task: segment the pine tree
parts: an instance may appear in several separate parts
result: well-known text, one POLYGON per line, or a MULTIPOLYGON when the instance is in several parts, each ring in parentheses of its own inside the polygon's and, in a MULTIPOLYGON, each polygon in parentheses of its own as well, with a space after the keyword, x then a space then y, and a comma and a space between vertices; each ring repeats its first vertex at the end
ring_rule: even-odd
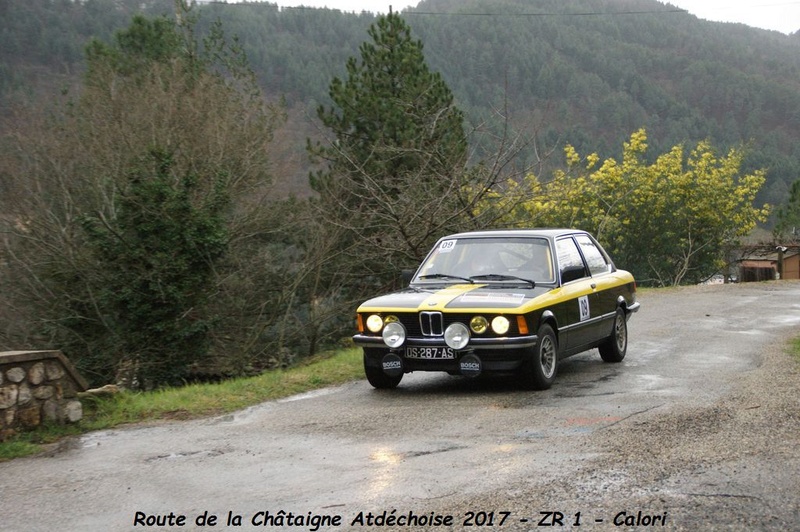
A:
POLYGON ((786 203, 777 211, 777 220, 774 231, 774 236, 779 242, 784 241, 795 241, 800 240, 800 180, 796 180, 792 185, 789 197, 786 203))
POLYGON ((355 189, 348 205, 359 196, 357 189, 363 185, 378 186, 391 195, 399 194, 398 183, 412 174, 427 180, 444 180, 463 165, 467 147, 463 124, 463 113, 455 107, 453 95, 439 73, 431 72, 425 63, 422 42, 412 39, 409 28, 400 15, 389 13, 371 26, 368 33, 373 40, 360 46, 361 60, 350 58, 346 66, 348 77, 345 81, 335 77, 328 92, 335 105, 331 108, 319 107, 317 116, 336 138, 330 146, 310 146, 311 153, 328 162, 328 167, 312 176, 312 186, 320 193, 328 192, 332 180, 347 180, 355 189))
POLYGON ((413 39, 409 28, 400 15, 391 13, 380 18, 367 31, 371 39, 360 46, 360 60, 352 57, 346 64, 347 79, 334 78, 328 91, 334 106, 318 108, 318 117, 333 136, 327 144, 307 144, 312 159, 326 163, 320 171, 311 175, 311 185, 319 195, 319 213, 330 225, 345 230, 336 232, 343 250, 358 245, 358 259, 342 267, 385 282, 395 279, 398 269, 417 263, 443 231, 450 230, 462 212, 467 146, 463 114, 454 104, 454 97, 441 76, 426 66, 421 41, 413 39))

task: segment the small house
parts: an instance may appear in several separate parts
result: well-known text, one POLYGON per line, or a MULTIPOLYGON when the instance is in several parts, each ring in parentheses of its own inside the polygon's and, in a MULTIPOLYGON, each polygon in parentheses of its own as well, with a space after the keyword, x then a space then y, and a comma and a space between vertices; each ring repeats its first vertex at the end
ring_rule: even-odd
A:
POLYGON ((739 282, 749 282, 782 279, 800 279, 800 246, 794 246, 788 247, 784 246, 770 247, 757 248, 749 252, 739 260, 739 282))

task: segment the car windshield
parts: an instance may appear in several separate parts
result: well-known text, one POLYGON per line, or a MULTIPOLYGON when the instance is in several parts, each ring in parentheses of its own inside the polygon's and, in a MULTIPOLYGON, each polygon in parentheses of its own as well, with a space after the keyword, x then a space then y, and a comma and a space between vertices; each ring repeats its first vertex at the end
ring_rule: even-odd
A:
POLYGON ((507 237, 492 237, 490 238, 457 238, 440 241, 417 272, 414 282, 477 282, 512 281, 521 282, 550 283, 554 282, 552 254, 547 240, 543 238, 507 237))

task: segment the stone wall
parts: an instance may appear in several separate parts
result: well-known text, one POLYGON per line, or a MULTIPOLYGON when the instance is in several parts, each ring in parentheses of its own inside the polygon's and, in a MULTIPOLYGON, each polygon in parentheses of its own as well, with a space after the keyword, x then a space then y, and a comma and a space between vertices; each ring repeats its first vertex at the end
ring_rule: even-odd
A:
POLYGON ((82 417, 82 405, 76 396, 87 389, 87 383, 60 351, 14 351, 0 353, 0 442, 18 430, 33 428, 45 422, 72 423, 79 421, 82 417))

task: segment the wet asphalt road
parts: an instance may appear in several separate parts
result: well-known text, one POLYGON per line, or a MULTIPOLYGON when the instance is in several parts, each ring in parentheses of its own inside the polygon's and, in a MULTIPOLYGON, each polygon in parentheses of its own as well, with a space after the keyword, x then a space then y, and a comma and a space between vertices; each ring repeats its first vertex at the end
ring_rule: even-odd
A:
MULTIPOLYGON (((436 530, 461 530, 467 515, 461 502, 501 492, 524 495, 526 479, 563 484, 603 453, 588 438, 593 432, 629 422, 639 416, 694 405, 702 407, 729 393, 736 377, 758 367, 765 344, 800 333, 800 282, 700 287, 640 292, 641 310, 629 321, 629 354, 621 364, 603 364, 596 350, 563 361, 556 383, 548 392, 519 391, 510 379, 465 379, 436 374, 408 374, 396 391, 375 391, 364 381, 265 404, 226 417, 91 433, 51 456, 23 459, 0 464, 0 531, 255 530, 313 530, 318 519, 340 524, 326 530, 360 529, 372 515, 437 518, 453 507, 453 524, 436 530), (167 526, 146 526, 165 521, 167 526)), ((472 519, 499 528, 503 517, 521 528, 521 517, 542 512, 532 500, 529 508, 503 507, 501 502, 472 519)), ((416 526, 394 527, 413 531, 416 526)))

